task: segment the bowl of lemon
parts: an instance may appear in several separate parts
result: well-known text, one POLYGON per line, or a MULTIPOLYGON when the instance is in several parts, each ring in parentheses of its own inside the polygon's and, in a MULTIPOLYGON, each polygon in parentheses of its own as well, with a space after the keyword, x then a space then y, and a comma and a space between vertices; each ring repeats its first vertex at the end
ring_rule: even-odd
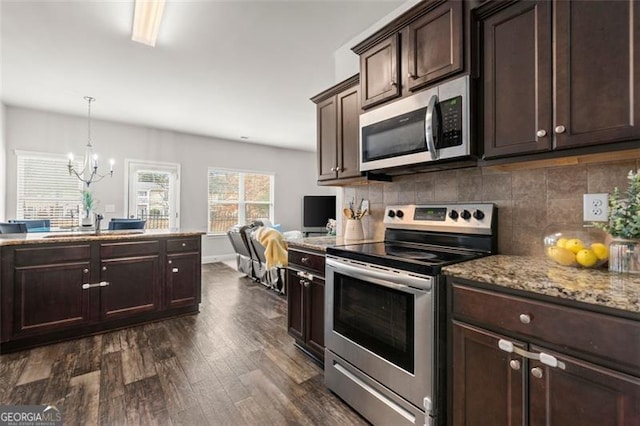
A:
POLYGON ((582 268, 597 268, 603 265, 607 262, 609 255, 609 251, 608 247, 605 243, 606 233, 597 228, 586 228, 578 227, 572 228, 565 225, 550 225, 545 231, 545 235, 543 239, 544 245, 544 251, 547 257, 555 263, 561 265, 582 268))

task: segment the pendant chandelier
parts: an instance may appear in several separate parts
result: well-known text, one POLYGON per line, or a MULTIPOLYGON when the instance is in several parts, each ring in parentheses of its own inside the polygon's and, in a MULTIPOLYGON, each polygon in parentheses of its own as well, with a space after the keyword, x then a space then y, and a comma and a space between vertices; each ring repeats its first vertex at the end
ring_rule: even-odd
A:
POLYGON ((98 160, 98 156, 93 151, 93 147, 91 141, 91 103, 95 101, 94 97, 85 96, 84 98, 88 103, 88 140, 86 146, 84 158, 81 170, 77 170, 74 166, 74 157, 73 153, 68 153, 68 167, 69 175, 75 175, 79 180, 85 184, 87 188, 93 183, 101 180, 107 176, 113 176, 113 171, 114 159, 109 159, 110 168, 109 172, 102 174, 98 172, 99 165, 98 160))

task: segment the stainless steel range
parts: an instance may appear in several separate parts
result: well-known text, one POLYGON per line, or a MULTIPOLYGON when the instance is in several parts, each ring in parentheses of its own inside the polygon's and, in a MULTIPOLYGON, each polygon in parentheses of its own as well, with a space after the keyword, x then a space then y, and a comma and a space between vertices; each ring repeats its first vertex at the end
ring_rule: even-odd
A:
POLYGON ((496 231, 497 213, 493 204, 432 204, 392 206, 387 207, 384 222, 386 228, 384 242, 354 244, 327 248, 325 299, 325 384, 372 423, 382 425, 421 425, 444 424, 445 350, 445 297, 444 280, 440 274, 442 266, 496 253, 497 236, 496 231))

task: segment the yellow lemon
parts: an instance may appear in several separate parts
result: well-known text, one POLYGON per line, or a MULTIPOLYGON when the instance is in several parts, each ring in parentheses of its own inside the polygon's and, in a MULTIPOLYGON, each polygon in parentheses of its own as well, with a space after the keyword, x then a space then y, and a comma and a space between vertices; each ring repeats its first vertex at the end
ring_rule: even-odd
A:
POLYGON ((555 246, 552 246, 547 248, 547 254, 551 259, 560 264, 566 266, 570 266, 575 265, 576 257, 574 253, 564 248, 559 247, 555 246))
POLYGON ((588 249, 581 249, 576 255, 576 259, 579 264, 583 266, 588 268, 593 266, 597 263, 598 259, 596 255, 592 250, 588 249))
POLYGON ((569 239, 565 244, 564 248, 576 254, 581 250, 584 249, 584 244, 582 240, 575 238, 573 239, 569 239))
POLYGON ((601 260, 607 260, 608 258, 609 252, 607 246, 601 243, 595 243, 591 244, 591 249, 600 261, 601 260))
POLYGON ((567 238, 562 237, 557 240, 556 245, 558 247, 565 248, 566 244, 568 240, 567 238))

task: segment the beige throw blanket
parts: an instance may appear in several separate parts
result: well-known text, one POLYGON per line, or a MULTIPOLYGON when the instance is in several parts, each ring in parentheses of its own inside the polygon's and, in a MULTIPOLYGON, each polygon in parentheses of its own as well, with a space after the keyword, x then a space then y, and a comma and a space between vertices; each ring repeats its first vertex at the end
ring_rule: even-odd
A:
POLYGON ((287 244, 282 234, 278 231, 269 227, 259 227, 254 233, 256 240, 265 247, 265 255, 267 268, 277 267, 287 267, 288 262, 287 259, 288 255, 287 248, 287 244))

